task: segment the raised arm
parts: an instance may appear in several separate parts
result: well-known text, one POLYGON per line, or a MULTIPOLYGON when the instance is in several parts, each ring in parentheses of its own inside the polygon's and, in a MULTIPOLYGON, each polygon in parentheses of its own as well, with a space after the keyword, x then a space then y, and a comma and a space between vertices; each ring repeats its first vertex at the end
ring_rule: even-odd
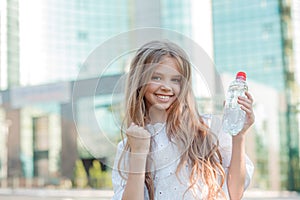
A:
POLYGON ((245 140, 246 134, 250 126, 253 124, 255 119, 252 107, 253 100, 251 94, 245 91, 246 97, 239 97, 238 102, 241 106, 241 107, 246 113, 246 120, 245 124, 243 128, 238 135, 232 137, 232 155, 228 172, 227 184, 230 198, 232 200, 239 200, 242 198, 244 191, 244 186, 246 173, 245 154, 245 140))
POLYGON ((150 142, 150 133, 143 128, 136 125, 132 124, 127 130, 126 132, 130 149, 131 149, 129 157, 129 170, 127 182, 124 191, 122 199, 125 200, 144 200, 144 188, 145 176, 146 164, 147 156, 149 152, 150 142))

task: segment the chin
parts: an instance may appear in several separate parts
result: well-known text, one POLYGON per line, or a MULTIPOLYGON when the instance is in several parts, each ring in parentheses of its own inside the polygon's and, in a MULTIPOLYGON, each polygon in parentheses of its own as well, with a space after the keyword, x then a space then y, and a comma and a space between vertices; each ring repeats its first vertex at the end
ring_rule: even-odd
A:
POLYGON ((158 110, 164 110, 165 111, 170 108, 170 105, 161 105, 157 104, 153 106, 155 107, 154 108, 158 110))

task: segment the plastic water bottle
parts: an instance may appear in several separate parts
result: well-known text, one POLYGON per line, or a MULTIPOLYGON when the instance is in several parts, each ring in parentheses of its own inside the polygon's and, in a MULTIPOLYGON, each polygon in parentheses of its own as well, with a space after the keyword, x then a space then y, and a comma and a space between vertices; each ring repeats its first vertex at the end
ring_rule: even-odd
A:
POLYGON ((240 108, 240 104, 236 103, 239 96, 245 96, 245 91, 248 91, 248 87, 246 81, 246 73, 242 72, 238 72, 236 75, 236 79, 232 82, 231 83, 229 87, 226 95, 226 99, 223 118, 222 123, 223 121, 222 127, 224 132, 228 133, 231 135, 235 135, 239 133, 243 127, 244 126, 246 113, 240 108))

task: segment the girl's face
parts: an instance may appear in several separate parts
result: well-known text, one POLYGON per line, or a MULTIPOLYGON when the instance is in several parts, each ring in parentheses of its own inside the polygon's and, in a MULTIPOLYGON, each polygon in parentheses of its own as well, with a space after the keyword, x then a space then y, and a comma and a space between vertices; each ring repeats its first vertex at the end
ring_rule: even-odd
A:
POLYGON ((181 86, 182 76, 180 72, 179 73, 179 68, 175 59, 170 57, 165 57, 158 65, 154 67, 153 73, 146 87, 145 98, 147 110, 155 108, 161 110, 167 110, 177 98, 180 92, 181 86))

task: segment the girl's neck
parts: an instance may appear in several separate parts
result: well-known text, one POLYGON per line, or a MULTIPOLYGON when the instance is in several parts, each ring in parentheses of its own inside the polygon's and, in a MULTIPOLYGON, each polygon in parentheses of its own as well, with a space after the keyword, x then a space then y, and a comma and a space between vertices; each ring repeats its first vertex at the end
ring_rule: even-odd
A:
POLYGON ((167 112, 165 110, 155 109, 151 109, 150 108, 149 113, 148 119, 150 124, 161 123, 165 123, 167 119, 167 112))

